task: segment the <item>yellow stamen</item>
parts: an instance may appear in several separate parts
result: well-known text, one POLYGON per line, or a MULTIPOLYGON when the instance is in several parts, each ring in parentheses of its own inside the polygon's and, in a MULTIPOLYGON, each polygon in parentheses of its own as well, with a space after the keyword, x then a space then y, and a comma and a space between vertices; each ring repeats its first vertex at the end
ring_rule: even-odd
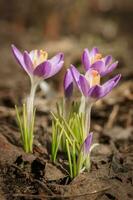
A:
POLYGON ((93 77, 92 81, 91 86, 98 85, 100 85, 100 75, 96 75, 98 76, 93 77))
POLYGON ((90 71, 92 72, 88 71, 85 75, 86 79, 88 82, 90 86, 91 87, 95 85, 100 85, 100 74, 95 70, 90 71))
POLYGON ((40 50, 40 59, 42 62, 46 60, 47 60, 48 57, 48 53, 46 51, 42 50, 40 50))
POLYGON ((102 54, 98 53, 95 55, 95 60, 99 60, 102 59, 102 54))
POLYGON ((42 50, 38 51, 39 50, 34 50, 33 61, 34 67, 35 67, 43 62, 48 59, 48 53, 46 51, 42 50))
POLYGON ((92 73, 93 77, 97 76, 98 74, 99 73, 95 70, 92 70, 92 73))
POLYGON ((91 59, 91 64, 92 64, 97 61, 102 59, 102 54, 98 53, 91 59))
POLYGON ((99 73, 95 70, 92 70, 92 75, 91 86, 98 85, 100 84, 100 77, 99 73))

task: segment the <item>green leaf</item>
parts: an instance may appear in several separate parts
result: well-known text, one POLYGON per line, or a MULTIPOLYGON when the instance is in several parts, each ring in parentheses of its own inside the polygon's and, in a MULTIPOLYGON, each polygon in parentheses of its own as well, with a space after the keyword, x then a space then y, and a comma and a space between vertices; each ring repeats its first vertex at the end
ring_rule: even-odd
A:
POLYGON ((70 172, 70 177, 73 178, 73 172, 72 167, 72 163, 70 151, 69 141, 66 139, 66 143, 67 151, 68 159, 70 172))

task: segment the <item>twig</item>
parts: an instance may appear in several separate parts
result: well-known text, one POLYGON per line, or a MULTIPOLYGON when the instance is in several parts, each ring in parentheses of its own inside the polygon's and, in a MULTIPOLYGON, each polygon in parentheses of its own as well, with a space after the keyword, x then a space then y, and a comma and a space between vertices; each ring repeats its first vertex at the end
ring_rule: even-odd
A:
POLYGON ((127 117, 126 126, 127 127, 131 126, 132 122, 132 120, 133 110, 131 110, 133 109, 129 110, 127 117))
POLYGON ((25 174, 21 168, 15 164, 13 164, 10 166, 15 168, 24 174, 25 174))
POLYGON ((110 186, 105 188, 104 188, 100 190, 95 190, 91 192, 87 193, 80 194, 76 195, 67 195, 69 196, 65 195, 67 196, 59 195, 52 195, 54 196, 46 195, 38 195, 24 194, 14 194, 11 196, 16 197, 22 197, 35 198, 39 199, 40 198, 64 198, 62 199, 69 198, 73 198, 85 196, 92 195, 102 192, 103 192, 110 189, 111 187, 110 186))
POLYGON ((113 109, 110 115, 107 123, 106 124, 105 128, 109 129, 112 128, 113 125, 116 119, 119 109, 119 105, 115 105, 113 108, 113 109))
POLYGON ((35 180, 35 182, 36 182, 42 186, 49 194, 54 195, 54 193, 46 186, 48 185, 46 185, 42 182, 38 180, 35 180))

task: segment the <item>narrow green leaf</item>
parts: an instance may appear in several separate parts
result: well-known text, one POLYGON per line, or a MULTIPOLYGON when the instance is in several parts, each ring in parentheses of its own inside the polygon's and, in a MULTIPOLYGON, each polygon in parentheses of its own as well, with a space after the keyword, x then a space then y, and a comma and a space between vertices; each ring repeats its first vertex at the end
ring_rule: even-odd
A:
POLYGON ((16 116, 17 118, 18 125, 20 129, 22 140, 24 140, 23 129, 22 125, 23 127, 22 123, 18 109, 19 108, 15 105, 16 116))
POLYGON ((54 118, 58 123, 58 124, 61 128, 62 129, 63 129, 65 135, 71 145, 72 145, 72 144, 71 140, 66 131, 64 128, 64 127, 60 122, 55 116, 53 112, 52 114, 54 118))
POLYGON ((55 150, 54 154, 54 158, 53 161, 55 162, 57 154, 59 147, 61 139, 63 132, 63 130, 62 130, 58 138, 57 144, 55 150))
POLYGON ((76 159, 76 155, 75 144, 75 140, 73 143, 72 150, 72 154, 73 164, 72 162, 73 166, 73 176, 75 177, 77 173, 77 168, 76 159))
POLYGON ((66 138, 66 142, 67 152, 69 165, 70 175, 72 179, 73 177, 73 172, 72 167, 72 163, 70 151, 70 148, 68 140, 66 138))

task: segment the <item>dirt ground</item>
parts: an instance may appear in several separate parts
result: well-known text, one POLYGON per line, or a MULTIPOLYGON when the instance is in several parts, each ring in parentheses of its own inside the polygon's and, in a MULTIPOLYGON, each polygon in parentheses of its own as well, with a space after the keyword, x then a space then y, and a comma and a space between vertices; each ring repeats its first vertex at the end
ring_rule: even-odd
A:
MULTIPOLYGON (((98 102, 92 111, 92 129, 94 133, 94 142, 99 142, 100 144, 93 152, 91 157, 92 163, 92 167, 90 173, 84 172, 73 180, 70 180, 67 172, 68 164, 64 155, 59 155, 59 164, 53 165, 50 160, 51 128, 51 119, 50 110, 55 110, 55 103, 62 94, 62 88, 60 83, 64 74, 64 70, 56 77, 52 80, 48 80, 53 92, 49 98, 46 98, 45 94, 38 88, 36 100, 37 113, 35 127, 34 153, 26 155, 23 151, 20 139, 20 133, 16 122, 14 106, 16 104, 21 105, 22 102, 29 90, 29 82, 28 77, 23 71, 15 62, 11 53, 9 41, 1 47, 0 95, 0 200, 6 200, 53 199, 68 199, 75 200, 79 199, 94 200, 129 200, 133 199, 133 86, 132 81, 133 77, 132 62, 132 54, 129 47, 127 49, 127 43, 122 43, 123 39, 122 35, 119 39, 111 43, 95 41, 105 54, 111 54, 120 61, 119 66, 116 72, 122 73, 122 78, 118 86, 114 89, 112 93, 102 100, 98 102)), ((80 55, 85 44, 90 48, 93 44, 90 38, 93 36, 87 36, 78 40, 71 38, 61 38, 60 41, 43 43, 35 40, 35 36, 27 35, 24 32, 21 40, 14 36, 11 40, 18 44, 21 49, 31 49, 35 47, 36 43, 40 44, 36 47, 41 48, 45 45, 52 56, 58 50, 64 51, 66 56, 65 61, 65 68, 71 63, 80 64, 80 55)))

